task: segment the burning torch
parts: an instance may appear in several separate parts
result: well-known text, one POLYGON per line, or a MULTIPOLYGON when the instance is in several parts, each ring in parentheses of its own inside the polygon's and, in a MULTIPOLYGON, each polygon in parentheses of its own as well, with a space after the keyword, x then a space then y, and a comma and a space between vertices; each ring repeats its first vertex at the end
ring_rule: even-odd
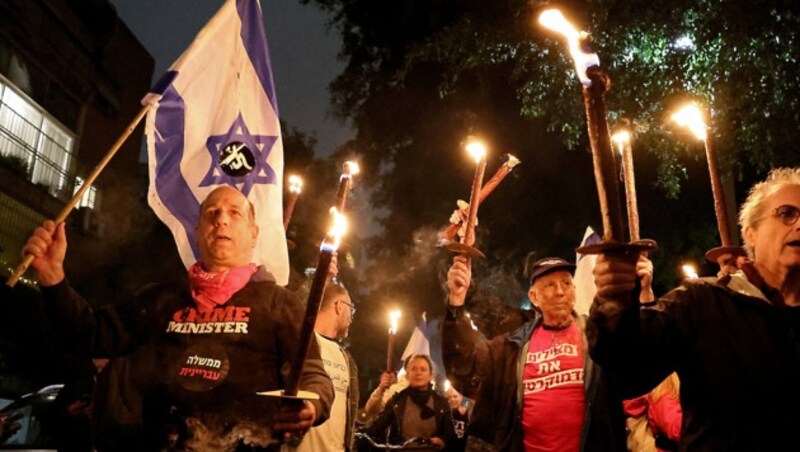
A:
POLYGON ((327 279, 329 267, 334 254, 340 245, 341 239, 347 228, 347 219, 334 208, 330 208, 333 219, 333 224, 321 246, 316 269, 307 300, 305 316, 301 329, 297 349, 290 368, 285 388, 281 390, 257 393, 261 395, 279 397, 285 400, 315 400, 319 398, 317 394, 307 391, 299 391, 299 385, 303 368, 314 333, 314 329, 327 279))
POLYGON ((390 326, 388 332, 387 352, 386 367, 386 372, 392 372, 394 361, 393 355, 394 349, 394 341, 398 328, 399 320, 402 314, 400 310, 394 310, 389 313, 389 318, 390 326))
POLYGON ((622 168, 626 197, 626 203, 628 218, 629 237, 631 242, 639 241, 640 237, 639 223, 638 204, 636 192, 634 171, 632 155, 631 134, 628 129, 620 129, 610 138, 617 144, 620 155, 622 159, 622 168))
POLYGON ((289 192, 289 198, 284 213, 284 229, 287 230, 291 219, 296 202, 302 190, 303 182, 301 178, 295 175, 291 175, 288 180, 289 192))
MULTIPOLYGON (((512 155, 508 154, 508 158, 500 167, 492 177, 480 188, 480 192, 478 202, 480 204, 489 196, 500 183, 512 170, 516 166, 520 163, 520 160, 512 155)), ((440 243, 446 245, 452 242, 463 224, 462 211, 467 216, 468 205, 463 207, 458 208, 451 217, 451 224, 440 232, 440 243)))
POLYGON ((682 265, 682 270, 685 277, 685 278, 690 279, 697 279, 700 277, 699 276, 696 269, 694 265, 690 264, 686 264, 682 265))
POLYGON ((338 212, 343 214, 345 210, 346 202, 349 192, 352 187, 352 180, 355 175, 359 174, 360 168, 356 162, 350 161, 346 161, 343 165, 343 171, 340 177, 340 181, 337 193, 335 206, 338 212))
POLYGON ((595 254, 601 252, 614 250, 625 251, 652 251, 657 247, 653 241, 641 241, 629 244, 625 243, 624 221, 619 196, 619 191, 616 175, 616 167, 610 141, 605 95, 611 84, 610 76, 599 66, 599 57, 588 48, 588 34, 579 31, 565 19, 561 12, 556 9, 547 9, 539 17, 539 24, 562 35, 567 39, 568 48, 574 62, 577 74, 583 86, 583 94, 589 141, 592 149, 594 173, 603 221, 603 243, 580 248, 578 252, 582 254, 595 254))
POLYGON ((466 149, 471 155, 476 163, 476 167, 473 179, 464 236, 461 243, 452 242, 446 247, 451 251, 472 257, 486 257, 481 251, 474 247, 475 239, 475 227, 477 219, 478 208, 480 203, 479 198, 481 187, 485 172, 486 164, 486 146, 481 142, 471 137, 466 144, 466 149))
POLYGON ((689 104, 674 114, 671 119, 681 126, 688 128, 695 137, 704 143, 712 189, 716 219, 722 246, 707 251, 705 257, 711 262, 717 263, 719 258, 727 254, 731 255, 734 259, 738 256, 746 256, 744 249, 733 244, 728 223, 728 210, 724 195, 721 179, 717 165, 714 141, 708 134, 709 129, 704 120, 702 111, 694 104, 689 104))

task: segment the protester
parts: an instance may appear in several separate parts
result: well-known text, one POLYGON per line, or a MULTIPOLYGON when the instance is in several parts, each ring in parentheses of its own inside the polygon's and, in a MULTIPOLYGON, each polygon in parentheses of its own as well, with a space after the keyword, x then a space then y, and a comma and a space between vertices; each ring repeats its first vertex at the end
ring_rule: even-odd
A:
POLYGON ((137 452, 145 449, 142 421, 142 396, 149 380, 149 373, 150 352, 145 348, 140 348, 132 354, 111 359, 98 375, 92 401, 92 427, 94 448, 99 452, 137 452))
MULTIPOLYGON (((355 307, 346 289, 341 286, 329 283, 324 292, 315 326, 323 364, 334 385, 335 396, 331 408, 329 420, 322 425, 312 428, 305 436, 301 444, 294 451, 353 451, 353 442, 354 426, 359 398, 358 385, 358 371, 354 360, 349 352, 337 343, 337 339, 346 338, 355 312, 355 307)), ((286 446, 287 451, 294 449, 286 446)))
POLYGON ((46 221, 27 242, 22 253, 35 256, 31 266, 36 270, 50 319, 65 343, 80 353, 102 356, 120 356, 145 347, 149 357, 136 365, 149 366, 143 373, 150 376, 143 398, 142 419, 148 449, 163 448, 198 450, 250 447, 273 447, 278 442, 275 432, 283 432, 284 439, 305 433, 310 427, 327 419, 333 395, 332 384, 323 367, 316 341, 312 341, 300 384, 301 388, 319 394, 321 399, 303 403, 281 405, 275 399, 259 396, 256 392, 280 389, 285 383, 291 361, 295 354, 305 310, 292 294, 277 285, 269 271, 250 262, 258 233, 253 206, 237 189, 225 186, 213 190, 200 207, 200 218, 196 227, 197 243, 201 258, 189 271, 189 288, 168 284, 149 285, 127 302, 108 304, 95 311, 68 286, 63 267, 67 244, 64 225, 46 221))
POLYGON ((660 452, 671 451, 677 451, 680 438, 682 422, 682 410, 680 402, 680 381, 677 374, 673 372, 647 395, 648 401, 648 408, 647 415, 651 429, 656 439, 655 443, 657 448, 660 452))
POLYGON ((752 262, 752 272, 725 272, 722 277, 685 280, 680 286, 659 299, 653 308, 643 308, 630 297, 636 286, 635 256, 613 253, 600 255, 594 273, 598 291, 592 310, 588 333, 592 356, 619 380, 627 395, 636 395, 647 391, 675 370, 680 378, 680 398, 684 414, 680 450, 780 450, 794 442, 800 413, 792 408, 800 405, 800 335, 800 222, 800 168, 774 169, 765 180, 752 188, 739 213, 741 232, 752 262))
POLYGON ((65 356, 60 362, 65 369, 66 381, 51 404, 46 405, 46 409, 39 415, 42 430, 46 431, 58 446, 58 450, 62 452, 93 452, 92 430, 93 410, 93 395, 97 374, 102 371, 108 360, 83 358, 72 356, 65 356))
POLYGON ((681 432, 682 420, 682 411, 679 393, 680 384, 677 374, 673 373, 647 394, 624 402, 625 411, 628 416, 628 449, 632 452, 650 452, 656 449, 660 452, 677 451, 681 432))
POLYGON ((468 429, 467 450, 517 451, 560 450, 601 450, 624 451, 627 446, 622 402, 612 383, 588 357, 583 330, 586 319, 574 313, 575 293, 572 276, 575 266, 560 258, 550 257, 539 260, 531 266, 528 296, 535 309, 514 311, 514 318, 504 320, 511 330, 488 340, 472 329, 464 305, 471 278, 471 271, 464 257, 458 256, 448 273, 449 305, 443 324, 443 356, 448 376, 465 395, 476 401, 468 429))
POLYGON ((394 372, 385 371, 381 373, 378 387, 371 393, 362 410, 361 417, 361 422, 366 423, 371 422, 381 412, 388 401, 397 393, 408 387, 408 381, 404 371, 398 375, 394 372))
MULTIPOLYGON (((681 430, 682 418, 682 409, 680 404, 679 387, 679 381, 677 374, 673 373, 646 394, 636 398, 623 401, 624 410, 627 417, 626 424, 628 433, 627 444, 629 452, 676 451, 681 430)), ((641 286, 639 301, 642 306, 652 306, 657 302, 650 286, 652 279, 653 271, 652 262, 642 255, 638 259, 636 270, 641 286)))
POLYGON ((447 390, 445 395, 451 410, 451 417, 453 422, 455 438, 453 447, 448 448, 452 451, 464 451, 466 446, 466 426, 468 425, 470 412, 464 403, 466 400, 456 389, 451 386, 447 390))
POLYGON ((415 447, 414 450, 439 450, 451 444, 454 440, 453 424, 450 415, 450 410, 446 399, 435 392, 432 385, 433 378, 432 361, 428 355, 412 355, 407 361, 406 370, 409 386, 392 397, 375 420, 365 428, 364 432, 376 441, 394 445, 398 445, 414 439, 420 439, 419 446, 429 445, 430 447, 415 447))

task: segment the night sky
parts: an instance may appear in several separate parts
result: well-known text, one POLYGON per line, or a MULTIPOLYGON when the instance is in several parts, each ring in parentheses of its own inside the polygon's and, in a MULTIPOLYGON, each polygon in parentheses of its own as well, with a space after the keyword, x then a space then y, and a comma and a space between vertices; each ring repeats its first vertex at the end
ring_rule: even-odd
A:
MULTIPOLYGON (((327 156, 353 133, 337 120, 332 119, 329 114, 327 85, 345 67, 336 57, 340 47, 338 35, 327 32, 325 14, 312 6, 305 6, 293 0, 261 0, 281 119, 287 124, 318 137, 317 156, 327 156)), ((155 80, 159 77, 189 45, 199 31, 223 4, 223 0, 111 0, 116 7, 119 15, 155 59, 155 80)))

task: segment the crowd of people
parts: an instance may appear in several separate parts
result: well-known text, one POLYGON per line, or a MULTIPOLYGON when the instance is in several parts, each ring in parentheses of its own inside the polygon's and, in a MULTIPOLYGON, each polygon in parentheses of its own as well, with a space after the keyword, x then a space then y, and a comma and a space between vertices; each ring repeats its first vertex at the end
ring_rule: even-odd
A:
MULTIPOLYGON (((163 283, 145 287, 128 300, 94 309, 69 286, 63 266, 68 241, 63 225, 46 221, 28 241, 22 252, 31 255, 45 301, 48 324, 76 356, 111 358, 96 386, 106 388, 104 397, 95 397, 94 424, 129 428, 127 440, 103 447, 102 428, 96 427, 94 450, 236 450, 341 451, 377 449, 507 451, 779 450, 793 442, 793 427, 800 417, 792 407, 800 403, 800 236, 800 168, 782 168, 752 188, 738 215, 747 259, 722 256, 717 277, 687 280, 660 297, 652 289, 653 266, 648 257, 637 251, 605 251, 598 257, 594 272, 597 294, 588 316, 575 313, 574 265, 558 256, 534 261, 527 274, 531 309, 510 310, 501 323, 506 330, 490 339, 474 329, 468 316, 473 278, 469 258, 458 255, 447 273, 447 307, 441 329, 443 362, 452 388, 435 387, 435 367, 430 355, 412 355, 405 360, 402 378, 389 370, 381 375, 378 387, 363 402, 359 395, 357 362, 339 341, 348 335, 356 307, 345 288, 331 281, 326 285, 299 387, 318 396, 310 399, 276 399, 256 394, 283 388, 296 353, 304 311, 295 294, 280 286, 266 269, 251 263, 257 231, 253 205, 233 187, 215 188, 202 203, 196 230, 200 259, 189 271, 189 287, 163 283)), ((0 414, 0 439, 14 435, 14 416, 0 414)), ((87 406, 78 404, 69 408, 84 413, 87 406)))

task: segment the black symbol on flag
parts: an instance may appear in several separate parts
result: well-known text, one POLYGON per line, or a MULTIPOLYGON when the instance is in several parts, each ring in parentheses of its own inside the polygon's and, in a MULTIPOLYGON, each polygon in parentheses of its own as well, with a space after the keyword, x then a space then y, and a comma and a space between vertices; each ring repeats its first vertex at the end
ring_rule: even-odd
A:
POLYGON ((219 164, 221 168, 227 175, 235 177, 241 177, 251 172, 255 167, 255 159, 250 149, 243 143, 234 141, 228 144, 222 149, 219 158, 219 164))

